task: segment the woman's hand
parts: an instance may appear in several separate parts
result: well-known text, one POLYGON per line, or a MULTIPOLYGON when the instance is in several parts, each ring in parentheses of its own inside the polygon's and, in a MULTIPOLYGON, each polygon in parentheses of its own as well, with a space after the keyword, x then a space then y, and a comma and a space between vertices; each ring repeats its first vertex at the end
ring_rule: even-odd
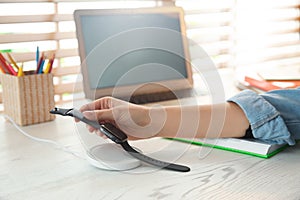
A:
MULTIPOLYGON (((111 97, 106 97, 96 100, 81 107, 80 110, 86 118, 92 120, 97 121, 100 123, 108 122, 113 124, 127 134, 129 139, 143 139, 156 136, 159 132, 163 125, 164 124, 157 120, 153 120, 156 114, 154 116, 150 113, 154 110, 148 107, 134 104, 111 97)), ((90 132, 94 132, 103 137, 105 136, 98 130, 88 125, 86 126, 90 132)), ((158 110, 154 107, 155 113, 160 115, 163 111, 158 110)))
MULTIPOLYGON (((127 134, 129 139, 142 139, 154 137, 167 137, 171 138, 175 137, 184 138, 202 138, 207 137, 211 138, 224 137, 243 137, 249 126, 249 122, 242 109, 234 103, 228 102, 212 105, 173 106, 159 106, 149 107, 130 103, 110 97, 105 97, 88 104, 82 106, 80 110, 86 118, 96 121, 100 123, 108 122, 113 124, 127 134)), ((89 132, 95 132, 102 136, 104 135, 92 127, 87 125, 89 132)))

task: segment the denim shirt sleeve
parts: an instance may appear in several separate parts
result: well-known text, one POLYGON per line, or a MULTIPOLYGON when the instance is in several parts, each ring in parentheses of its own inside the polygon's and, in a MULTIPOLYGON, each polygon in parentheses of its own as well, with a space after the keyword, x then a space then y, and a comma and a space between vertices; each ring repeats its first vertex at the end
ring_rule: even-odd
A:
MULTIPOLYGON (((275 107, 273 103, 280 100, 277 100, 269 101, 268 97, 273 95, 266 92, 264 95, 260 95, 250 90, 245 90, 227 100, 230 102, 233 102, 240 106, 240 107, 244 112, 249 121, 254 138, 256 138, 269 143, 283 144, 286 143, 290 145, 295 145, 295 140, 293 136, 290 132, 278 108, 280 108, 282 103, 287 104, 289 102, 283 102, 275 107)), ((296 89, 299 93, 300 95, 300 90, 296 89)), ((300 96, 297 97, 300 98, 300 96)))

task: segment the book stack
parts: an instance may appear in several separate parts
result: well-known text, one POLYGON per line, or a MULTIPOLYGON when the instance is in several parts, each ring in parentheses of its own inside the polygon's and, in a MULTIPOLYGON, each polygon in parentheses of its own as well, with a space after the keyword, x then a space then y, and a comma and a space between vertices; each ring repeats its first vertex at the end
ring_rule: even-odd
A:
POLYGON ((245 75, 243 85, 249 88, 251 88, 255 90, 259 90, 263 92, 279 89, 283 89, 300 87, 300 68, 295 68, 291 69, 287 68, 288 69, 277 69, 269 70, 271 69, 261 70, 254 74, 249 74, 245 75))

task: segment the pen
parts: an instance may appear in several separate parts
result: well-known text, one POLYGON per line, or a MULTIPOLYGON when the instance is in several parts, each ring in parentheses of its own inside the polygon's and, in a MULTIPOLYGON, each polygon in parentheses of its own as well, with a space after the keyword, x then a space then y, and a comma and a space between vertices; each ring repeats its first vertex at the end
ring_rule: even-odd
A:
POLYGON ((36 61, 37 67, 38 69, 39 59, 39 46, 37 46, 36 53, 36 61))
POLYGON ((9 73, 8 72, 7 70, 6 72, 6 69, 2 64, 0 61, 0 71, 5 74, 9 73))
POLYGON ((0 59, 0 66, 1 72, 5 73, 6 74, 10 74, 5 65, 6 64, 1 62, 3 61, 0 59))
POLYGON ((39 60, 37 66, 36 73, 37 75, 40 71, 41 65, 44 59, 44 52, 43 52, 39 60))
POLYGON ((46 67, 44 71, 45 74, 49 73, 50 65, 51 59, 49 59, 49 60, 46 67))
POLYGON ((17 75, 18 77, 23 76, 24 76, 23 67, 23 65, 21 65, 18 70, 18 74, 17 75))
POLYGON ((53 57, 51 61, 50 66, 48 73, 52 73, 51 72, 53 68, 53 64, 55 60, 55 54, 53 54, 53 57))
POLYGON ((9 74, 17 76, 16 75, 18 74, 16 72, 12 67, 6 60, 2 54, 0 52, 0 61, 3 67, 6 68, 9 74))
POLYGON ((46 58, 47 57, 43 58, 44 59, 40 58, 42 59, 40 64, 38 74, 44 73, 43 72, 43 68, 46 58))
POLYGON ((51 73, 53 64, 55 59, 55 53, 53 53, 53 55, 51 59, 50 59, 44 72, 45 73, 51 73))
POLYGON ((7 55, 10 61, 16 68, 16 69, 20 69, 19 68, 17 64, 9 52, 7 52, 7 55))
POLYGON ((10 75, 10 71, 8 69, 7 64, 4 57, 3 57, 1 53, 0 54, 0 63, 2 67, 2 69, 5 73, 9 73, 10 75))

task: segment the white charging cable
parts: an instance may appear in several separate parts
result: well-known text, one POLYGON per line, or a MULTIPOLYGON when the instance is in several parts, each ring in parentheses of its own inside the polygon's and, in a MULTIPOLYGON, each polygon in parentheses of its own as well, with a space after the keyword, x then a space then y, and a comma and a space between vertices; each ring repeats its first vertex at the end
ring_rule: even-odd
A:
POLYGON ((78 152, 73 151, 69 149, 65 146, 57 142, 52 140, 44 139, 36 137, 33 136, 24 131, 20 126, 16 124, 16 123, 12 118, 7 115, 3 115, 4 119, 5 118, 13 124, 15 128, 25 136, 29 138, 38 142, 44 143, 52 145, 56 148, 62 150, 75 156, 82 159, 87 159, 78 152))

